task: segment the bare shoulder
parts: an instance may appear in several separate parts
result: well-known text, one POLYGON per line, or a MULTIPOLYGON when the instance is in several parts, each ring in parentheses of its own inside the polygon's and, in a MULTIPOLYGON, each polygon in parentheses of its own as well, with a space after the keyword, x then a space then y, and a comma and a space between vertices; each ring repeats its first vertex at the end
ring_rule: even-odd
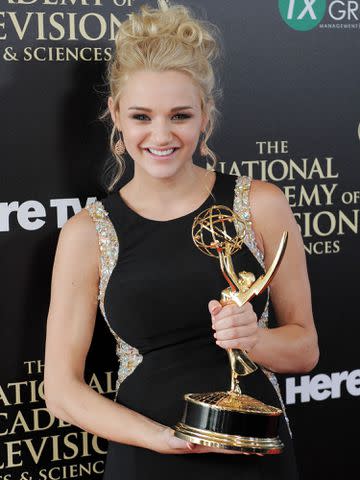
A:
POLYGON ((79 262, 83 261, 87 263, 89 267, 96 268, 99 272, 99 255, 98 236, 94 222, 86 208, 85 207, 65 222, 60 232, 57 249, 57 256, 79 262))
POLYGON ((81 210, 67 220, 63 226, 62 231, 66 230, 68 232, 73 234, 82 236, 86 237, 88 235, 94 239, 97 237, 96 230, 94 227, 94 222, 90 214, 86 208, 82 208, 81 210))
POLYGON ((287 199, 281 188, 274 184, 260 180, 252 180, 250 191, 250 204, 252 215, 252 219, 261 230, 266 229, 272 225, 275 226, 290 222, 293 223, 295 222, 292 212, 287 199))
POLYGON ((251 183, 250 192, 250 197, 251 209, 255 211, 256 209, 256 214, 269 213, 270 207, 273 209, 289 208, 288 202, 282 190, 276 185, 265 181, 252 179, 251 183))
POLYGON ((252 180, 250 190, 250 198, 251 218, 256 238, 263 253, 269 250, 269 242, 276 242, 280 239, 282 232, 286 230, 299 243, 301 243, 301 236, 298 225, 284 193, 278 186, 268 182, 260 180, 252 180))

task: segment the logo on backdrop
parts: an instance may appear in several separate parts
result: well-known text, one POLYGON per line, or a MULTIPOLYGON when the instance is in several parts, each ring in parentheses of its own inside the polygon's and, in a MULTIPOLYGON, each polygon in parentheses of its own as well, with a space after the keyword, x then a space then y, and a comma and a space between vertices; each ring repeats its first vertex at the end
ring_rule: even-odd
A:
POLYGON ((308 31, 313 29, 318 26, 319 29, 344 29, 359 30, 360 26, 359 22, 360 18, 360 0, 333 0, 329 2, 325 0, 279 0, 278 5, 281 16, 285 23, 294 30, 303 31, 308 31), (326 20, 323 24, 322 22, 326 13, 326 20))
MULTIPOLYGON (((64 224, 72 215, 77 213, 81 210, 82 206, 79 198, 59 198, 55 199, 51 199, 44 203, 37 200, 26 200, 23 202, 16 201, 6 202, 0 202, 0 232, 9 232, 20 227, 22 230, 33 231, 38 230, 42 228, 46 228, 47 222, 47 217, 51 217, 55 213, 56 223, 58 228, 62 228, 64 224)), ((94 197, 88 197, 85 206, 97 199, 94 197)))
POLYGON ((8 9, 4 8, 0 13, 0 58, 5 62, 70 62, 75 61, 90 62, 107 61, 111 59, 113 42, 122 18, 128 10, 133 7, 134 0, 6 0, 2 0, 2 5, 8 3, 8 9))
POLYGON ((323 18, 326 10, 326 0, 279 0, 279 7, 280 13, 284 21, 293 29, 303 31, 311 30, 317 26, 323 18))
MULTIPOLYGON (((39 359, 23 361, 24 369, 23 376, 5 384, 0 384, 1 425, 0 432, 0 478, 10 480, 21 479, 26 480, 84 478, 98 478, 104 471, 104 457, 107 453, 107 441, 101 437, 83 430, 57 417, 46 408, 44 392, 44 359, 39 359), (10 475, 5 473, 12 469, 10 475), (1 474, 4 469, 5 475, 1 474)), ((115 377, 113 371, 87 373, 86 382, 92 389, 105 396, 115 393, 115 377)))
POLYGON ((318 401, 323 401, 327 399, 337 399, 347 395, 354 396, 360 396, 360 368, 352 371, 335 372, 330 374, 318 374, 312 377, 308 375, 302 376, 297 379, 294 377, 288 377, 286 380, 286 403, 290 404, 311 402, 311 400, 318 401))
MULTIPOLYGON (((358 235, 360 221, 360 190, 343 190, 341 182, 341 161, 333 156, 314 153, 300 157, 291 151, 288 140, 262 140, 256 142, 256 153, 257 159, 243 160, 239 164, 234 160, 229 166, 229 174, 245 175, 262 180, 280 184, 298 223, 303 239, 306 253, 312 255, 335 254, 341 251, 344 238, 350 235, 358 235)), ((223 172, 229 164, 221 161, 217 163, 223 172)))

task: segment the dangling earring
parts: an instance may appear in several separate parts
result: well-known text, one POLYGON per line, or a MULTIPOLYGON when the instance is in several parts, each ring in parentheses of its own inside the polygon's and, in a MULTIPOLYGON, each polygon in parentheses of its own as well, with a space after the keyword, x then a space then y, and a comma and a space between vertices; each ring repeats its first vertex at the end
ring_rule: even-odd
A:
POLYGON ((119 136, 120 136, 119 140, 115 143, 114 149, 117 155, 122 155, 124 154, 126 149, 122 139, 121 138, 121 133, 119 130, 119 136))
POLYGON ((205 134, 206 133, 202 132, 202 139, 200 145, 200 152, 201 156, 207 157, 206 156, 208 155, 209 151, 208 147, 204 139, 205 138, 205 134))

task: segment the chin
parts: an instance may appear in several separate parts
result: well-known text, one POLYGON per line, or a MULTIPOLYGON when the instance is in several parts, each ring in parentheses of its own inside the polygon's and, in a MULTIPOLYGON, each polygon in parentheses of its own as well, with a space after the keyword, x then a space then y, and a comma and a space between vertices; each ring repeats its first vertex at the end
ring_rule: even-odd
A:
POLYGON ((152 177, 161 179, 162 178, 167 178, 174 177, 178 172, 184 168, 184 165, 173 165, 175 164, 170 165, 170 164, 167 165, 163 164, 165 165, 151 166, 151 168, 145 168, 145 172, 152 177))

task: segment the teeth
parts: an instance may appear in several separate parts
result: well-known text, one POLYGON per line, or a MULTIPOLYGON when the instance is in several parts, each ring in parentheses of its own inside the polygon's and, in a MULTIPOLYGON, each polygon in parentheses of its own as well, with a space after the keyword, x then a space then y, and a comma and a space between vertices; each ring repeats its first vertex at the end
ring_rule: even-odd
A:
POLYGON ((150 152, 157 155, 161 156, 165 156, 171 154, 176 149, 172 148, 174 149, 164 150, 166 151, 160 151, 152 149, 149 149, 150 152))

